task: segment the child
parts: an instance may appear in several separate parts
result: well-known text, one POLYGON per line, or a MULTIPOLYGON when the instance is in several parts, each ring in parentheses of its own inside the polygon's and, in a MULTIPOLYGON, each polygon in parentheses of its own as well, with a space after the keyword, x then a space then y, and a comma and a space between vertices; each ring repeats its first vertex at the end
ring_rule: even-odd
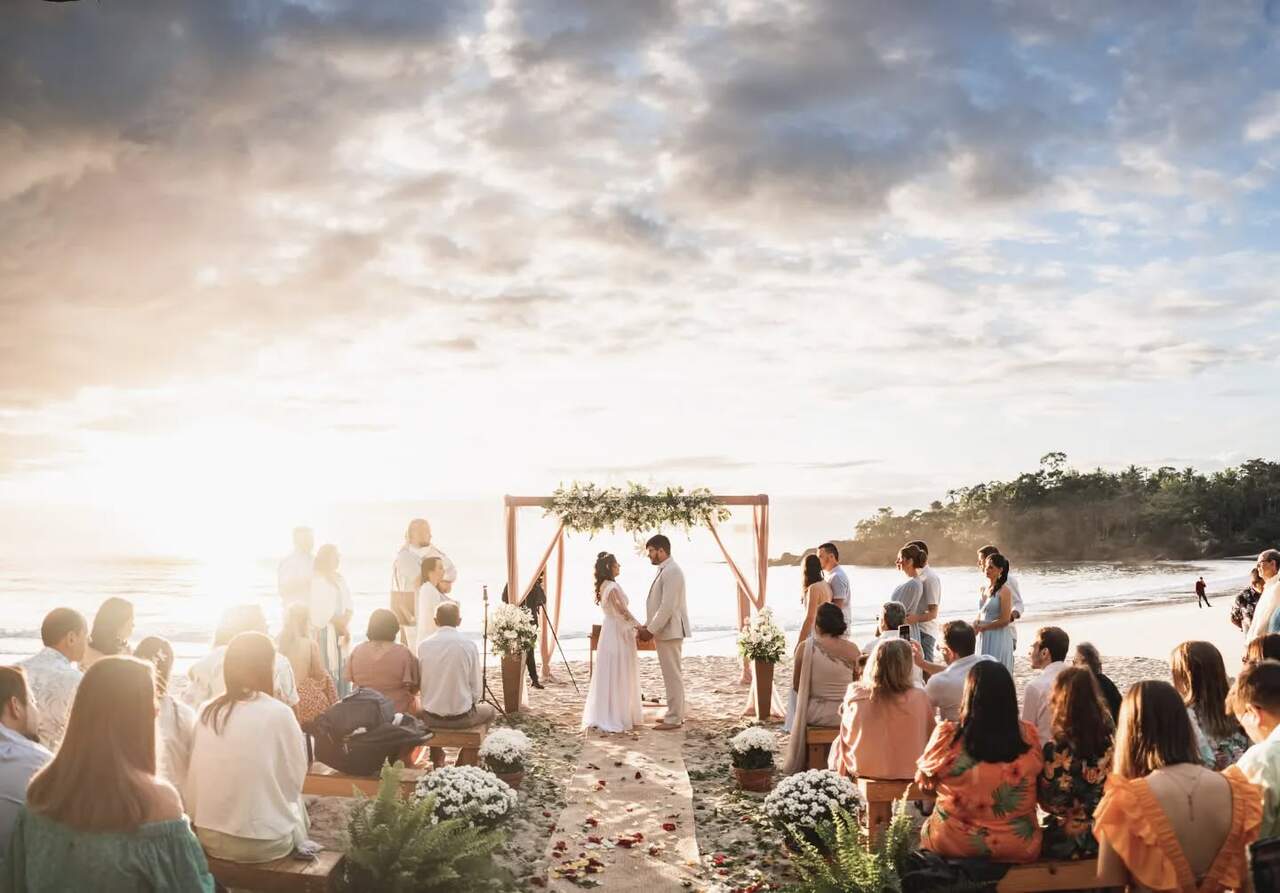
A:
POLYGON ((1280 661, 1265 660, 1244 669, 1235 685, 1234 706, 1236 716, 1254 744, 1240 759, 1236 765, 1263 792, 1263 816, 1259 840, 1280 835, 1280 661))

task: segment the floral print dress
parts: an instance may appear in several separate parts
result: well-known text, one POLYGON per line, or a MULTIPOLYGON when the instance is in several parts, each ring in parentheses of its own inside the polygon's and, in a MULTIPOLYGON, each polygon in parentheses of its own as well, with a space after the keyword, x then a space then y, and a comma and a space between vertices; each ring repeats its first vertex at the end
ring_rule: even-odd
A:
POLYGON ((1038 799, 1041 808, 1048 814, 1044 823, 1042 853, 1043 858, 1060 859, 1092 858, 1098 854, 1098 844, 1092 832, 1094 812, 1103 795, 1105 782, 1113 756, 1111 747, 1097 760, 1085 760, 1075 754, 1069 741, 1056 738, 1043 746, 1044 766, 1037 782, 1038 799))

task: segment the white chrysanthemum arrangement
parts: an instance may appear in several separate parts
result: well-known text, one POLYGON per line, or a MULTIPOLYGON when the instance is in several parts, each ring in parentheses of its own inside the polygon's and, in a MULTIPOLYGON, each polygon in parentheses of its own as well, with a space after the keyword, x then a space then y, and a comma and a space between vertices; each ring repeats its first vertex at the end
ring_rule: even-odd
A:
POLYGON ((760 611, 740 633, 737 642, 740 655, 748 659, 777 663, 782 660, 786 650, 785 634, 775 621, 771 610, 766 608, 760 611))
POLYGON ((479 756, 488 768, 495 773, 510 774, 524 771, 532 750, 532 743, 528 736, 518 729, 498 728, 488 733, 479 750, 479 756))
POLYGON ((750 726, 737 734, 730 741, 732 765, 736 768, 745 769, 761 769, 774 767, 774 755, 778 748, 778 740, 776 734, 768 729, 760 726, 750 726))
POLYGON ((533 647, 537 638, 537 628, 529 612, 520 606, 503 603, 498 605, 490 614, 489 623, 489 635, 492 653, 499 657, 521 655, 533 647))
POLYGON ((435 797, 435 819, 465 818, 480 827, 493 828, 500 824, 517 804, 518 797, 515 791, 491 772, 475 766, 447 766, 435 770, 419 781, 416 790, 417 797, 435 797))
POLYGON ((792 775, 782 780, 766 798, 764 803, 766 814, 779 828, 815 829, 819 826, 832 822, 832 807, 839 807, 856 816, 861 811, 861 800, 857 789, 849 779, 829 770, 812 769, 792 775))

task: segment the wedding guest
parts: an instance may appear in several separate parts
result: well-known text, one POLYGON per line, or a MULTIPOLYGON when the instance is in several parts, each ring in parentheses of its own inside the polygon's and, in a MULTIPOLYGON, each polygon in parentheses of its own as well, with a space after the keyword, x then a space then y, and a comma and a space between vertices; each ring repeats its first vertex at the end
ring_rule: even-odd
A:
POLYGON ((108 656, 93 663, 79 686, 62 746, 52 760, 34 776, 27 790, 27 803, 16 822, 0 881, 0 888, 17 891, 93 890, 106 891, 198 891, 212 893, 216 889, 204 854, 183 812, 182 802, 172 786, 156 776, 154 666, 129 656, 108 656))
MULTIPOLYGON (((834 601, 834 591, 832 585, 824 579, 821 560, 817 554, 808 554, 802 562, 802 602, 805 608, 805 615, 800 628, 796 649, 808 638, 813 628, 815 618, 820 606, 834 601)), ((843 614, 843 607, 837 604, 841 609, 843 614)))
POLYGON ((1280 606, 1280 549, 1267 549, 1259 554, 1256 564, 1256 569, 1263 581, 1263 588, 1259 598, 1251 622, 1247 628, 1246 641, 1267 633, 1280 631, 1273 628, 1273 615, 1277 614, 1277 606, 1280 606))
POLYGON ((37 742, 40 715, 21 668, 0 666, 0 878, 3 878, 4 854, 7 850, 10 834, 26 798, 28 784, 33 775, 50 761, 53 755, 49 750, 37 742))
POLYGON ((840 730, 829 752, 829 768, 845 776, 890 779, 911 779, 915 773, 917 760, 924 751, 934 727, 933 708, 925 692, 912 683, 913 658, 910 644, 902 640, 890 640, 881 645, 869 659, 860 680, 849 686, 840 713, 840 730))
POLYGON ((1122 697, 1115 683, 1102 672, 1101 655, 1092 643, 1084 642, 1076 646, 1073 661, 1074 666, 1087 668, 1091 671, 1096 679, 1112 720, 1113 724, 1118 722, 1119 712, 1122 697))
MULTIPOLYGON (((1011 574, 1007 582, 1012 596, 1013 612, 1013 621, 1019 620, 1024 612, 1024 603, 1020 591, 1020 585, 1016 575, 1011 574)), ((980 548, 977 552, 977 564, 980 572, 985 572, 986 560, 993 554, 1003 554, 997 546, 989 544, 980 548)), ((979 594, 979 607, 986 598, 986 585, 980 587, 979 594)))
MULTIPOLYGON (((418 656, 421 667, 421 699, 425 725, 432 730, 473 729, 488 726, 497 714, 491 705, 482 701, 483 694, 479 653, 474 643, 466 639, 457 628, 461 619, 457 602, 448 601, 439 605, 436 610, 437 631, 419 644, 418 656)), ((472 765, 478 761, 478 748, 462 748, 456 761, 458 765, 472 765)), ((443 750, 431 748, 432 761, 438 766, 443 763, 443 750)))
POLYGON ((816 611, 813 635, 795 652, 793 675, 796 708, 793 719, 793 728, 799 731, 789 736, 783 772, 790 775, 807 768, 807 746, 803 730, 811 726, 835 727, 840 725, 840 709, 849 686, 856 678, 859 659, 859 648, 843 636, 847 628, 841 608, 831 603, 824 603, 816 611))
POLYGON ((339 571, 340 555, 335 545, 325 544, 318 550, 314 565, 314 573, 309 600, 310 622, 313 637, 319 645, 324 668, 333 679, 340 696, 344 697, 348 693, 342 666, 350 649, 350 637, 349 626, 354 606, 346 581, 339 571))
POLYGON ((1280 836, 1280 662, 1268 660, 1246 668, 1237 679, 1233 694, 1233 711, 1253 743, 1235 765, 1262 792, 1263 814, 1259 838, 1264 839, 1280 836))
POLYGON ((1068 633, 1057 627, 1040 627, 1028 653, 1032 669, 1039 670, 1039 674, 1027 682, 1024 692, 1021 719, 1036 726, 1042 745, 1053 739, 1053 714, 1051 700, 1054 682, 1058 674, 1067 668, 1066 659, 1069 647, 1068 633))
POLYGON ((138 644, 134 656, 152 663, 155 668, 155 683, 157 695, 159 745, 157 749, 157 776, 170 783, 182 795, 186 780, 197 716, 189 706, 176 700, 168 691, 175 655, 170 643, 162 637, 147 637, 138 644))
POLYGON ((18 665, 23 668, 29 689, 40 709, 39 739, 51 751, 57 750, 64 735, 75 693, 84 674, 77 666, 85 657, 88 631, 86 620, 80 613, 68 608, 57 608, 46 614, 41 627, 42 651, 18 665))
POLYGON ((839 550, 833 542, 827 542, 818 547, 817 553, 825 576, 832 590, 832 602, 842 609, 848 627, 852 625, 852 603, 851 588, 846 573, 839 563, 839 550))
POLYGON ((979 619, 972 625, 979 634, 979 652, 997 658, 1012 674, 1014 659, 1014 639, 1012 623, 1012 593, 1007 584, 1010 567, 1007 558, 997 553, 987 557, 984 572, 989 582, 986 598, 982 605, 979 619))
POLYGON ((421 573, 422 583, 418 591, 416 605, 417 624, 410 643, 410 648, 416 648, 417 643, 433 634, 437 628, 434 620, 435 608, 441 603, 452 600, 441 591, 440 587, 444 581, 444 563, 440 558, 432 556, 424 559, 421 564, 421 573))
POLYGON ((400 628, 394 612, 387 609, 376 609, 371 614, 367 628, 367 641, 354 648, 346 665, 347 681, 357 687, 372 689, 384 695, 398 713, 417 714, 415 696, 420 688, 420 665, 418 659, 408 648, 396 641, 400 628))
POLYGON ((421 569, 423 559, 429 557, 440 558, 444 565, 443 581, 439 587, 441 592, 446 594, 450 592, 457 576, 456 567, 440 549, 432 544, 432 531, 427 519, 415 518, 408 525, 403 546, 393 562, 391 609, 396 613, 404 636, 409 636, 416 627, 419 619, 416 613, 416 604, 419 588, 422 583, 421 569))
POLYGON ((278 590, 284 614, 294 604, 304 604, 308 601, 312 581, 314 561, 314 533, 309 527, 298 527, 293 530, 294 551, 280 562, 278 569, 278 590))
POLYGON ((1154 890, 1190 890, 1213 893, 1242 889, 1247 882, 1246 849, 1257 838, 1262 816, 1261 794, 1235 766, 1220 774, 1200 764, 1190 722, 1175 689, 1168 682, 1148 680, 1133 685, 1123 699, 1116 738, 1114 765, 1094 817, 1094 834, 1099 844, 1098 881, 1109 886, 1139 885, 1154 890))
MULTIPOLYGON (((920 642, 923 651, 923 642, 920 635, 919 619, 923 614, 923 601, 925 593, 921 572, 924 560, 923 552, 917 547, 908 545, 902 548, 897 554, 894 566, 907 577, 892 592, 889 600, 902 604, 906 612, 902 623, 911 627, 911 641, 920 642)), ((925 653, 925 661, 933 661, 931 649, 925 653)))
POLYGON ((1043 746, 1044 767, 1037 784, 1039 806, 1046 814, 1041 858, 1062 859, 1093 858, 1097 853, 1097 843, 1092 833, 1092 815, 1102 796, 1104 783, 1111 763, 1114 726, 1094 676, 1088 668, 1067 667, 1055 677, 1051 696, 1052 736, 1043 746))
POLYGON ((1260 662, 1264 660, 1280 660, 1280 633, 1271 633, 1254 639, 1249 642, 1242 658, 1242 665, 1246 667, 1260 662))
POLYGON ((1221 770, 1235 763, 1249 746, 1248 738, 1235 718, 1228 713, 1227 704, 1229 685, 1221 653, 1211 643, 1200 641, 1183 642, 1172 653, 1170 662, 1173 685, 1183 699, 1205 765, 1221 770))
POLYGON ((924 689, 942 721, 958 722, 960 715, 960 707, 969 669, 979 661, 994 660, 991 656, 975 654, 977 636, 971 625, 961 620, 953 620, 943 625, 943 640, 942 653, 945 663, 940 665, 924 661, 922 652, 913 649, 916 665, 929 675, 924 689))
POLYGON ((929 549, 925 541, 913 541, 907 544, 919 550, 923 560, 918 566, 918 574, 924 590, 921 601, 916 610, 909 612, 908 622, 918 625, 919 640, 926 660, 933 661, 935 646, 940 634, 937 618, 942 598, 942 585, 940 576, 928 565, 929 549))
MULTIPOLYGON (((221 696, 225 691, 224 663, 227 646, 233 638, 243 632, 256 632, 266 635, 268 630, 267 623, 261 608, 256 605, 238 605, 227 609, 223 614, 215 633, 213 646, 209 654, 199 660, 188 669, 188 683, 183 694, 184 702, 198 710, 205 702, 221 696)), ((275 663, 274 696, 290 707, 296 707, 300 700, 292 667, 284 656, 277 654, 275 663)))
POLYGON ((322 659, 319 645, 310 633, 310 609, 306 603, 298 602, 289 606, 285 613, 280 634, 277 638, 277 660, 282 658, 288 662, 296 685, 298 701, 294 708, 300 725, 306 728, 338 700, 336 683, 328 673, 322 659))
MULTIPOLYGON (((535 627, 539 626, 541 613, 545 612, 547 602, 546 587, 546 574, 545 569, 538 577, 528 593, 522 606, 531 616, 535 627)), ((537 670, 536 655, 537 643, 526 651, 526 666, 532 687, 536 689, 544 689, 539 679, 537 670)), ((509 603, 508 587, 504 584, 502 592, 502 602, 509 603)))
POLYGON ((105 656, 128 655, 130 651, 128 640, 134 629, 134 608, 132 603, 122 598, 110 597, 103 602, 95 616, 84 656, 81 661, 81 670, 87 670, 95 662, 105 656))
POLYGON ((1264 581, 1256 566, 1251 571, 1250 584, 1237 595, 1233 603, 1230 614, 1230 622, 1243 631, 1247 630, 1250 626, 1264 586, 1264 581))
MULTIPOLYGON (((890 601, 883 604, 877 626, 877 635, 862 648, 860 662, 865 667, 874 652, 885 642, 899 640, 898 629, 905 624, 906 612, 904 606, 897 602, 890 601)), ((923 674, 918 667, 914 667, 912 673, 913 684, 921 687, 925 686, 923 674)))
POLYGON ((310 847, 306 839, 308 820, 301 793, 308 767, 306 742, 292 711, 272 696, 275 647, 265 634, 251 632, 238 634, 228 645, 225 666, 225 693, 203 707, 196 728, 185 792, 196 835, 211 857, 242 863, 261 863, 283 858, 297 849, 306 852, 310 847))
POLYGON ((939 724, 918 764, 916 783, 924 789, 936 791, 936 807, 925 822, 920 844, 946 858, 984 858, 997 862, 1023 863, 1037 860, 1041 847, 1041 832, 1036 819, 1036 784, 1044 762, 1035 726, 1019 720, 1016 692, 1011 673, 999 661, 981 661, 972 666, 967 677, 959 723, 945 722, 939 724))

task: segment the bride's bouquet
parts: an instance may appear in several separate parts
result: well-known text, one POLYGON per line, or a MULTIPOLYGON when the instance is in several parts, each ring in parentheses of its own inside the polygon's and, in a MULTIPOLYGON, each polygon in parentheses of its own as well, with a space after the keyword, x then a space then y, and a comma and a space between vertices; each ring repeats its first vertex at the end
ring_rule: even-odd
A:
POLYGON ((529 612, 519 606, 504 603, 499 605, 490 613, 489 624, 489 634, 493 654, 500 657, 522 655, 536 644, 538 630, 529 612))
POLYGON ((777 663, 782 660, 786 650, 786 641, 784 632, 774 620, 771 610, 766 608, 760 611, 740 633, 737 642, 740 655, 750 660, 777 663))

